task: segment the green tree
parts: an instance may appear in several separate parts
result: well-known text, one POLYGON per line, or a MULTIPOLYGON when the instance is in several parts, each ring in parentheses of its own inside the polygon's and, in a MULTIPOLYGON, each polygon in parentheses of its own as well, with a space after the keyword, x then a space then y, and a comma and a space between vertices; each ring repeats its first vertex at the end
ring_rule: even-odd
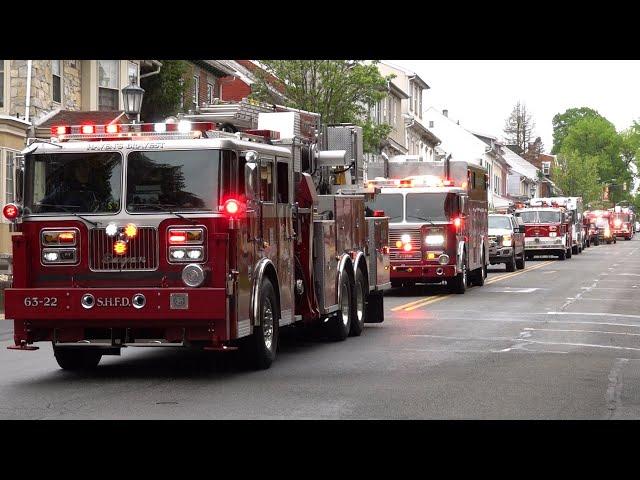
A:
POLYGON ((562 143, 568 133, 569 128, 575 124, 579 120, 585 118, 594 118, 596 117, 603 118, 596 110, 586 107, 585 107, 567 109, 564 113, 559 113, 554 116, 552 120, 553 132, 553 147, 551 153, 554 154, 558 154, 562 146, 562 143))
POLYGON ((598 174, 601 185, 610 185, 610 195, 612 201, 619 201, 627 197, 633 177, 628 164, 623 158, 621 151, 623 144, 623 138, 617 132, 614 125, 605 118, 599 116, 589 116, 576 120, 567 130, 560 152, 575 152, 583 157, 595 157, 597 161, 598 174))
POLYGON ((181 99, 186 97, 187 93, 191 87, 191 75, 188 75, 192 68, 190 64, 183 60, 161 60, 162 66, 159 73, 156 75, 141 79, 141 85, 145 90, 141 110, 141 120, 148 122, 163 121, 166 117, 175 115, 183 110, 180 108, 181 99))
POLYGON ((278 100, 268 87, 274 83, 270 73, 282 82, 287 106, 304 110, 320 113, 324 123, 353 123, 363 127, 364 147, 366 152, 373 153, 379 151, 381 141, 390 133, 390 127, 375 125, 368 117, 369 108, 387 95, 387 84, 393 76, 383 77, 379 72, 375 62, 366 64, 353 60, 261 60, 269 72, 256 71, 257 81, 252 87, 252 99, 276 104, 278 100))
POLYGON ((599 199, 602 193, 602 190, 599 178, 598 169, 599 157, 591 155, 585 156, 575 150, 564 149, 557 157, 557 164, 553 168, 552 174, 555 182, 565 195, 570 196, 581 196, 584 202, 588 203, 599 199))

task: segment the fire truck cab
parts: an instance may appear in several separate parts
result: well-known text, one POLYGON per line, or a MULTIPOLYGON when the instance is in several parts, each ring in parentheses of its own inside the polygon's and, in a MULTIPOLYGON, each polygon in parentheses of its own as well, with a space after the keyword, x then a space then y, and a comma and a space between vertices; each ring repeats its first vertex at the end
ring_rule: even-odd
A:
POLYGON ((328 133, 316 114, 244 103, 217 106, 175 123, 54 127, 51 142, 34 142, 23 152, 20 201, 3 209, 6 217, 14 220, 13 247, 14 283, 6 292, 6 318, 14 320, 14 349, 31 350, 35 342, 52 341, 56 360, 65 369, 95 368, 103 354, 120 354, 122 347, 149 346, 191 346, 214 350, 242 349, 255 368, 269 368, 276 355, 280 328, 294 324, 319 324, 330 338, 343 341, 348 335, 360 335, 365 322, 383 322, 382 292, 389 287, 388 218, 364 218, 365 193, 340 193, 356 183, 360 159, 345 150, 323 149, 328 133), (351 185, 345 181, 344 171, 352 173, 351 185))
POLYGON ((584 210, 582 197, 549 197, 532 198, 529 205, 539 205, 544 204, 556 207, 560 207, 564 209, 567 214, 570 226, 571 234, 571 244, 572 254, 580 254, 585 247, 586 239, 585 230, 583 227, 583 222, 584 210))
POLYGON ((388 164, 369 166, 369 184, 380 188, 381 192, 373 201, 369 202, 369 208, 383 212, 390 220, 391 281, 393 286, 407 286, 419 283, 446 283, 455 293, 464 293, 468 285, 484 285, 489 257, 487 191, 486 171, 481 167, 461 161, 429 162, 393 157, 388 164), (376 173, 385 175, 375 178, 376 173))
POLYGON ((527 259, 532 259, 537 255, 556 255, 561 260, 572 257, 572 241, 571 220, 564 208, 548 206, 545 202, 531 202, 529 207, 516 210, 515 215, 521 218, 525 225, 525 250, 527 259))
POLYGON ((626 240, 631 240, 634 234, 635 223, 633 220, 633 212, 627 207, 617 206, 609 210, 613 220, 613 235, 616 237, 622 237, 626 240))

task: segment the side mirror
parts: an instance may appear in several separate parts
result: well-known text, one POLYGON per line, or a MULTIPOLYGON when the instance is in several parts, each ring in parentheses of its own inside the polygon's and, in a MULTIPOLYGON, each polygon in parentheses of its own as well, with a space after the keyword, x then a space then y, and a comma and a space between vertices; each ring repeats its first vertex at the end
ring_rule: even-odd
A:
POLYGON ((245 181, 245 195, 248 200, 254 200, 259 197, 259 193, 257 190, 259 182, 258 181, 258 164, 253 161, 246 160, 244 171, 245 181))

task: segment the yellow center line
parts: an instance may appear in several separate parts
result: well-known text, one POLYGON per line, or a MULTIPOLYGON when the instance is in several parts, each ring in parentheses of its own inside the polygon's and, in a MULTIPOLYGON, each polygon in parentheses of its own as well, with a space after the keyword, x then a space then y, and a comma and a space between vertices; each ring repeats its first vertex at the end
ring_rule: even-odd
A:
MULTIPOLYGON (((400 310, 411 311, 421 307, 435 303, 450 296, 450 294, 446 294, 442 295, 438 295, 417 300, 391 308, 391 311, 395 312, 400 310)), ((485 285, 491 284, 506 279, 543 267, 548 264, 553 262, 553 260, 549 260, 532 267, 529 267, 523 270, 515 272, 500 275, 500 276, 492 278, 490 281, 486 281, 485 285)))
POLYGON ((532 267, 527 268, 518 272, 514 272, 500 277, 492 279, 484 284, 490 284, 519 275, 537 269, 541 268, 553 262, 553 260, 549 260, 542 263, 532 267))
POLYGON ((435 296, 423 301, 423 302, 404 309, 404 311, 411 311, 424 306, 433 304, 450 296, 450 294, 446 294, 439 296, 435 296))

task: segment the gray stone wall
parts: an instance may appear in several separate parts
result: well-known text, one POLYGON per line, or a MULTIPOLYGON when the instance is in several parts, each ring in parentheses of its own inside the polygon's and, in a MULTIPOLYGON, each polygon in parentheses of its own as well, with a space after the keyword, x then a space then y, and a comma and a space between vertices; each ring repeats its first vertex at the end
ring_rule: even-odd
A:
MULTIPOLYGON (((63 60, 63 93, 62 104, 53 102, 52 95, 52 60, 34 60, 32 64, 30 119, 36 120, 53 110, 59 108, 71 110, 81 110, 81 62, 77 60, 63 60)), ((10 116, 18 114, 23 118, 25 112, 27 77, 27 60, 12 60, 10 68, 10 116)))

